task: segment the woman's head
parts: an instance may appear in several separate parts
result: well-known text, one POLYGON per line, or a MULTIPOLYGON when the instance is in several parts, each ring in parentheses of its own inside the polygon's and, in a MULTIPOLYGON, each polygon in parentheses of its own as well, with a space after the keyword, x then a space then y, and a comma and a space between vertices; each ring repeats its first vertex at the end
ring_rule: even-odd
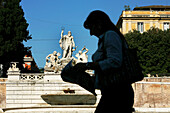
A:
POLYGON ((107 14, 102 11, 98 10, 94 10, 96 11, 92 11, 87 18, 84 23, 84 26, 85 28, 90 30, 90 34, 92 35, 99 36, 105 32, 109 30, 113 30, 118 33, 120 33, 120 32, 117 28, 112 22, 107 14))

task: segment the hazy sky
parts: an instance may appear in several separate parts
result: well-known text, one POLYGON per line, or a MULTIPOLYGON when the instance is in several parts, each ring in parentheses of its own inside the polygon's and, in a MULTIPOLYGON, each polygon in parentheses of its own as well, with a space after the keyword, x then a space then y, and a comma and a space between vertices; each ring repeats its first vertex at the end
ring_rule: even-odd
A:
POLYGON ((119 17, 124 9, 124 5, 129 5, 131 9, 132 9, 137 6, 160 5, 170 5, 170 0, 22 0, 21 5, 25 13, 25 17, 29 25, 28 29, 30 34, 31 36, 32 34, 32 39, 27 42, 24 42, 25 46, 32 46, 31 50, 34 58, 36 62, 39 67, 44 67, 45 65, 45 57, 49 54, 53 52, 53 51, 62 52, 61 48, 59 46, 59 42, 61 30, 62 27, 66 28, 64 34, 67 34, 68 31, 71 31, 75 42, 78 47, 76 51, 72 54, 75 58, 75 54, 85 46, 89 49, 88 55, 89 57, 89 61, 91 61, 91 56, 95 51, 97 47, 97 43, 98 39, 96 37, 92 36, 89 35, 89 31, 83 28, 83 23, 90 12, 94 10, 101 10, 107 13, 113 22, 115 24, 116 24, 119 18, 119 17))

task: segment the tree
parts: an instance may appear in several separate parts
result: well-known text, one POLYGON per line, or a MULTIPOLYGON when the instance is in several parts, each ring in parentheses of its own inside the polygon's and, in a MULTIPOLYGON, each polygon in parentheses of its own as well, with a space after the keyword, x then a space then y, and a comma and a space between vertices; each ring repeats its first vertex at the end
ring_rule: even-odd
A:
POLYGON ((163 31, 157 28, 151 28, 151 29, 146 32, 145 32, 142 34, 137 31, 130 32, 125 35, 125 37, 127 40, 130 48, 137 48, 138 50, 138 55, 139 61, 142 67, 145 74, 149 74, 148 73, 152 74, 169 73, 170 73, 170 44, 170 30, 167 30, 163 31))
POLYGON ((27 30, 28 24, 26 21, 26 19, 24 17, 24 13, 21 6, 20 5, 21 0, 1 0, 0 14, 0 64, 3 64, 3 73, 5 74, 7 69, 9 68, 9 65, 11 61, 15 61, 19 62, 19 67, 22 68, 23 58, 24 56, 30 48, 31 47, 24 47, 23 41, 26 41, 32 38, 31 37, 29 34, 29 31, 27 30))

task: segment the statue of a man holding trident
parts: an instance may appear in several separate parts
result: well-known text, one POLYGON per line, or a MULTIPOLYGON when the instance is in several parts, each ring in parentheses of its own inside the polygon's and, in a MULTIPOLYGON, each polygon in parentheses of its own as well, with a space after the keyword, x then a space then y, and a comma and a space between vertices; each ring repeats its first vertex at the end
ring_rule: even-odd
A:
POLYGON ((68 35, 63 35, 64 31, 64 29, 62 29, 61 36, 61 38, 59 42, 60 46, 63 50, 63 54, 62 58, 71 58, 72 56, 72 52, 76 50, 74 49, 75 47, 75 45, 72 34, 71 35, 71 31, 68 31, 68 35))

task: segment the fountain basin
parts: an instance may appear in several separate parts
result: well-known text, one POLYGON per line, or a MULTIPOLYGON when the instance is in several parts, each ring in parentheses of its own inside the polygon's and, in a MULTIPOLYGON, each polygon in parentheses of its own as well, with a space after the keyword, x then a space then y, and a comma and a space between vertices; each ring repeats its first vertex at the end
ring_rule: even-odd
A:
POLYGON ((51 105, 93 105, 95 104, 97 99, 96 100, 96 96, 89 94, 44 94, 46 95, 41 95, 41 98, 47 103, 51 105))

